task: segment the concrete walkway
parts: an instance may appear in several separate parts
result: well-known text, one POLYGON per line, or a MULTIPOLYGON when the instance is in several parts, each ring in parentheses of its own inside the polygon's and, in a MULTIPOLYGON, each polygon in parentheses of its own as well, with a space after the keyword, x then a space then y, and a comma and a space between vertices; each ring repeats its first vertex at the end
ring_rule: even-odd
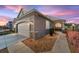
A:
POLYGON ((59 53, 70 53, 70 51, 67 40, 66 35, 60 32, 57 32, 58 36, 59 35, 57 40, 56 40, 55 44, 53 48, 50 52, 59 53))
POLYGON ((17 42, 19 43, 16 43, 10 46, 8 46, 8 49, 9 53, 34 53, 32 50, 23 43, 21 42, 17 42))

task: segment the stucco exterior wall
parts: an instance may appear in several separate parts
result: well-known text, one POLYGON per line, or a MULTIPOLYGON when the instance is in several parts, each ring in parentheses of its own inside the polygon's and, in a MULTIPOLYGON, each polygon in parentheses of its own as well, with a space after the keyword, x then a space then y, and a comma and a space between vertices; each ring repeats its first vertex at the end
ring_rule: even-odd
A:
POLYGON ((35 15, 34 22, 35 27, 34 25, 35 33, 35 39, 40 38, 43 36, 45 36, 48 32, 48 30, 46 28, 46 19, 41 16, 37 15, 35 15))
POLYGON ((19 19, 17 18, 14 25, 18 24, 19 23, 24 21, 28 22, 32 21, 33 23, 34 19, 34 15, 29 16, 31 15, 27 16, 29 17, 25 16, 24 18, 19 19))
MULTIPOLYGON (((34 12, 32 13, 27 15, 23 17, 21 16, 23 18, 17 18, 16 22, 15 20, 14 28, 16 28, 16 32, 18 31, 17 27, 18 29, 18 24, 22 24, 20 23, 25 22, 26 24, 30 22, 33 22, 32 26, 33 25, 32 27, 31 25, 32 28, 30 32, 30 36, 34 39, 36 39, 41 38, 41 37, 46 35, 47 33, 48 35, 48 29, 46 29, 46 20, 48 20, 50 22, 49 20, 41 15, 39 15, 39 13, 34 12)), ((24 25, 23 30, 25 27, 24 25)), ((51 25, 51 27, 52 27, 52 26, 51 25)))

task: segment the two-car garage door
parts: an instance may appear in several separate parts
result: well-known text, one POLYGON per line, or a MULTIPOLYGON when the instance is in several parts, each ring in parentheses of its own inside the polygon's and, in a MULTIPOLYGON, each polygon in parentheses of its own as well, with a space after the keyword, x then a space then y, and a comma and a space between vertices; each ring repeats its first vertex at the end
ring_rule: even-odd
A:
POLYGON ((28 24, 26 23, 21 23, 19 24, 18 25, 18 34, 28 37, 30 37, 29 34, 30 36, 29 31, 30 29, 28 28, 30 28, 28 24))

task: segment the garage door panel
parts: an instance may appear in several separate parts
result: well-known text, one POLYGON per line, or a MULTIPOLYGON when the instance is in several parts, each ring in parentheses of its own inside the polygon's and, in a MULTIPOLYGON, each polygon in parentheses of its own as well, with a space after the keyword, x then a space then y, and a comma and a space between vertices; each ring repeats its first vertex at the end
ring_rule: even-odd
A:
POLYGON ((26 23, 20 23, 22 24, 18 24, 18 34, 29 37, 29 25, 26 23))

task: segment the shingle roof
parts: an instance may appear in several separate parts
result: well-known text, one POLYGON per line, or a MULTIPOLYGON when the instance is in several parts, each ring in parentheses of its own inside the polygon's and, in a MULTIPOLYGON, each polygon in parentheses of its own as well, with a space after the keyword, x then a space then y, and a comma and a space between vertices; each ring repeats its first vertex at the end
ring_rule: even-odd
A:
POLYGON ((53 21, 59 20, 64 21, 66 20, 62 19, 52 16, 47 15, 45 15, 53 21))
MULTIPOLYGON (((65 21, 65 20, 57 18, 52 16, 44 15, 41 13, 36 9, 34 9, 34 8, 29 11, 26 11, 26 10, 22 8, 19 14, 22 12, 24 13, 22 17, 33 12, 37 12, 38 13, 44 17, 48 19, 53 22, 53 21, 58 20, 60 20, 65 21)), ((18 14, 18 16, 19 16, 19 15, 18 14)))

